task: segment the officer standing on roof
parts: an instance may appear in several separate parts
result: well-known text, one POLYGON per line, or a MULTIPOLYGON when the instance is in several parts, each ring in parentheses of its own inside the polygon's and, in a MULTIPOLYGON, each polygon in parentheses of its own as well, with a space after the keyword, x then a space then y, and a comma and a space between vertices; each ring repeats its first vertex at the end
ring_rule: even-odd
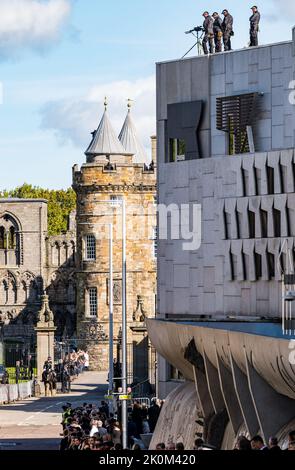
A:
POLYGON ((253 47, 258 46, 258 39, 259 25, 261 16, 256 5, 251 8, 253 14, 252 15, 249 20, 250 22, 250 47, 253 47))
POLYGON ((224 51, 228 51, 232 50, 231 45, 231 37, 234 35, 233 30, 233 18, 230 14, 227 9, 222 10, 222 14, 224 17, 222 25, 223 29, 223 35, 224 51))
POLYGON ((215 11, 212 15, 213 19, 214 19, 213 26, 214 36, 215 48, 215 52, 217 53, 222 52, 222 41, 223 33, 222 24, 222 20, 218 13, 216 12, 215 11))
POLYGON ((202 43, 202 44, 205 56, 206 54, 207 56, 210 51, 210 54, 214 53, 214 40, 213 23, 213 19, 206 10, 203 14, 204 19, 203 26, 205 34, 202 43), (208 41, 209 43, 209 52, 208 49, 208 41))

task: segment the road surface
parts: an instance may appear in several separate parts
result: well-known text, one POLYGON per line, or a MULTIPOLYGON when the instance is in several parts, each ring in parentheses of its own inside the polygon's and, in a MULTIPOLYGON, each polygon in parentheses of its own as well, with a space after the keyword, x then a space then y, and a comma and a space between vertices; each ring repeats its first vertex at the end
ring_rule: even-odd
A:
POLYGON ((55 397, 49 397, 33 398, 18 402, 14 404, 0 405, 0 450, 58 450, 60 439, 60 434, 62 430, 61 424, 61 406, 67 402, 71 402, 73 407, 78 406, 85 402, 94 403, 100 402, 107 391, 107 373, 89 372, 84 372, 72 385, 72 392, 69 394, 59 394, 55 397))

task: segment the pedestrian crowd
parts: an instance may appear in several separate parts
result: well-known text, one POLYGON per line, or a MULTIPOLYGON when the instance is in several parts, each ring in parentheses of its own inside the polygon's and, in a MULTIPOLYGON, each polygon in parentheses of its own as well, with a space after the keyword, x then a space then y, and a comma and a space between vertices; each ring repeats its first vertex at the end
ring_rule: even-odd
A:
POLYGON ((279 445, 278 439, 275 437, 270 437, 268 445, 264 442, 263 438, 259 435, 254 436, 251 440, 244 436, 239 436, 236 443, 235 450, 253 450, 272 451, 279 452, 283 450, 295 450, 295 430, 288 433, 288 443, 286 449, 282 449, 279 445))
MULTIPOLYGON (((120 407, 117 413, 111 413, 108 404, 102 400, 99 407, 93 404, 85 403, 79 407, 73 408, 70 402, 63 406, 62 423, 63 431, 60 446, 60 451, 103 451, 114 450, 119 451, 123 449, 122 444, 122 432, 120 420, 120 407)), ((150 406, 135 401, 129 409, 128 418, 128 448, 134 450, 140 450, 145 448, 140 436, 141 434, 152 433, 155 428, 163 403, 163 402, 153 398, 150 406)))
MULTIPOLYGON (((280 452, 284 450, 288 450, 290 451, 295 450, 295 430, 288 433, 288 441, 286 449, 282 449, 279 444, 277 437, 271 437, 269 440, 268 445, 266 445, 263 439, 259 434, 250 439, 242 435, 237 438, 236 444, 233 450, 237 451, 241 451, 245 450, 247 451, 260 450, 265 451, 280 452)), ((185 450, 184 446, 181 442, 176 444, 171 442, 166 445, 162 442, 157 444, 156 450, 185 450)), ((194 443, 194 450, 214 450, 214 447, 206 444, 204 442, 201 438, 197 438, 194 443)))
POLYGON ((45 396, 55 395, 57 390, 57 383, 61 382, 61 393, 69 393, 71 390, 71 382, 81 374, 84 370, 88 370, 89 366, 89 356, 87 351, 79 350, 72 350, 72 352, 65 355, 63 360, 62 360, 56 365, 54 365, 51 357, 48 357, 44 364, 42 374, 42 380, 45 390, 45 396))

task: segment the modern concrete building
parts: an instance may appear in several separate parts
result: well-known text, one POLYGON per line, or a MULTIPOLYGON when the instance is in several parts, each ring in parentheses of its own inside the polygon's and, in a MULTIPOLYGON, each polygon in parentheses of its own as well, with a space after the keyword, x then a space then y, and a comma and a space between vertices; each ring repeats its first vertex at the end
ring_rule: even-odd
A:
POLYGON ((295 368, 291 353, 294 323, 282 324, 282 312, 292 312, 293 303, 281 300, 288 284, 294 284, 294 274, 295 236, 295 108, 294 104, 295 40, 294 29, 292 41, 213 55, 161 63, 157 66, 158 202, 170 207, 171 225, 174 235, 158 241, 158 296, 157 319, 147 321, 150 338, 159 353, 158 368, 159 396, 167 397, 163 417, 153 438, 152 447, 158 441, 183 440, 188 448, 192 447, 196 432, 201 433, 207 442, 222 448, 232 448, 238 434, 251 435, 261 433, 265 439, 277 434, 282 443, 289 428, 295 428, 295 368), (183 250, 183 239, 175 239, 175 228, 179 226, 178 206, 200 204, 202 209, 201 246, 198 250, 183 250), (177 410, 176 402, 181 399, 181 415, 177 410))
POLYGON ((128 351, 128 383, 148 381, 154 382, 153 372, 155 359, 150 347, 144 322, 145 315, 155 317, 156 279, 156 245, 155 241, 156 211, 155 199, 156 193, 156 154, 155 138, 152 139, 152 161, 147 155, 137 136, 132 119, 129 105, 128 113, 121 132, 118 139, 112 126, 106 108, 100 123, 86 152, 86 162, 80 168, 73 166, 73 187, 77 195, 77 269, 76 274, 78 295, 77 300, 77 334, 83 347, 88 349, 91 369, 108 370, 109 348, 109 224, 113 224, 113 281, 115 358, 121 360, 120 351, 120 340, 122 320, 122 209, 121 202, 124 198, 126 207, 127 297, 128 351))

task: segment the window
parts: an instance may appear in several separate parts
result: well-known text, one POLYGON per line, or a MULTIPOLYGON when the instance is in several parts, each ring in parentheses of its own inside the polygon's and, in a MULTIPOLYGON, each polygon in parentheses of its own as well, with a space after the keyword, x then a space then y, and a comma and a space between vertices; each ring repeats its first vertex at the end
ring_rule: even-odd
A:
POLYGON ((3 265, 15 266, 20 264, 20 249, 21 241, 20 230, 18 225, 16 221, 11 215, 5 215, 0 218, 0 264, 3 265))
POLYGON ((269 166, 266 167, 267 174, 267 178, 268 194, 274 194, 274 168, 269 166))
POLYGON ((249 228, 249 238, 251 239, 255 238, 255 212, 248 210, 248 214, 249 228))
POLYGON ((262 278, 262 256, 259 254, 255 252, 254 254, 255 262, 256 279, 258 280, 262 278))
POLYGON ((271 279, 275 277, 275 256, 273 253, 267 252, 267 259, 268 269, 269 279, 271 279))
POLYGON ((120 205, 120 201, 122 201, 123 197, 119 195, 112 195, 111 194, 110 199, 113 202, 111 203, 113 206, 117 206, 120 205))
POLYGON ((5 229, 4 227, 0 227, 0 249, 5 249, 6 243, 5 229))
POLYGON ((184 140, 178 139, 170 139, 169 142, 169 161, 172 162, 182 161, 185 160, 186 146, 186 144, 184 140))
POLYGON ((278 210, 274 208, 273 209, 273 214, 274 232, 274 237, 276 238, 280 238, 281 236, 281 212, 278 210))
POLYGON ((157 227, 154 227, 153 230, 153 257, 156 258, 157 258, 158 252, 158 232, 157 227))
POLYGON ((248 133, 249 128, 253 126, 257 109, 256 102, 257 93, 248 93, 239 95, 223 97, 218 97, 216 101, 216 129, 228 133, 228 141, 229 155, 235 155, 249 152, 251 139, 248 133))
POLYGON ((86 251, 85 256, 86 260, 96 260, 96 239, 94 235, 87 235, 86 238, 86 251))
POLYGON ((267 238, 268 236, 268 212, 261 209, 260 211, 261 219, 261 237, 263 238, 267 238))
POLYGON ((90 288, 89 289, 89 312, 90 316, 97 316, 97 288, 93 287, 92 287, 90 288))

